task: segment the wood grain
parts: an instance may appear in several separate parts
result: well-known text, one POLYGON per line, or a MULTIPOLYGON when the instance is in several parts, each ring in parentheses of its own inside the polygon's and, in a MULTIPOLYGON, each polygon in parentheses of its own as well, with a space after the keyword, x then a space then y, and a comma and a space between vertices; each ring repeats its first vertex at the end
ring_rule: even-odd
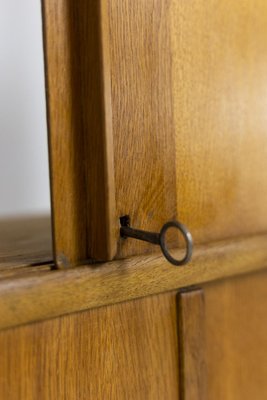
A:
POLYGON ((16 269, 33 265, 48 263, 52 263, 52 237, 50 216, 42 215, 44 216, 22 216, 0 219, 0 280, 6 270, 16 269))
MULTIPOLYGON (((129 300, 136 298, 168 291, 179 288, 259 270, 267 268, 267 260, 266 235, 240 240, 213 244, 196 248, 192 262, 183 268, 176 268, 165 261, 161 255, 140 256, 129 259, 102 264, 90 265, 64 271, 36 272, 5 279, 0 280, 0 328, 5 328, 35 321, 42 320, 73 312, 129 300)), ((182 251, 177 250, 175 255, 180 257, 182 251)))
MULTIPOLYGON (((238 2, 226 1, 219 7, 213 0, 196 2, 174 1, 141 1, 109 0, 109 11, 114 153, 116 203, 117 217, 126 214, 131 216, 132 226, 157 232, 165 221, 176 217, 187 225, 198 244, 243 235, 267 232, 267 176, 265 172, 267 155, 267 128, 266 88, 267 46, 266 36, 267 16, 267 6, 264 0, 238 2)), ((117 257, 154 251, 148 244, 131 240, 119 240, 117 257)))
POLYGON ((208 382, 207 400, 240 400, 263 399, 267 398, 267 384, 266 380, 267 370, 266 354, 267 344, 267 317, 266 313, 267 301, 267 273, 263 273, 250 275, 204 286, 205 300, 205 327, 208 382))
POLYGON ((55 252, 58 266, 72 266, 87 259, 107 260, 156 251, 155 247, 140 241, 119 239, 119 217, 130 214, 132 227, 158 232, 165 221, 177 218, 187 225, 197 244, 267 231, 267 177, 265 170, 267 155, 267 124, 266 91, 267 43, 266 39, 267 7, 265 0, 245 0, 242 4, 226 0, 219 8, 213 0, 194 2, 169 0, 145 1, 117 0, 85 1, 43 0, 48 109, 55 252))
POLYGON ((172 293, 106 307, 27 326, 0 332, 0 398, 7 400, 33 399, 48 400, 74 399, 145 400, 178 399, 178 360, 176 314, 176 294, 172 293))
POLYGON ((99 260, 111 259, 115 254, 116 239, 115 230, 115 207, 111 107, 109 65, 109 55, 106 1, 89 1, 43 0, 44 37, 45 49, 50 162, 52 194, 52 208, 55 258, 58 267, 64 268, 91 258, 99 260))
POLYGON ((207 378, 205 328, 205 315, 204 292, 200 289, 189 288, 178 293, 178 308, 179 346, 179 360, 180 388, 180 393, 179 400, 207 400, 207 378))
POLYGON ((266 232, 267 224, 267 176, 266 171, 267 149, 267 113, 266 90, 267 46, 267 4, 265 0, 224 1, 219 4, 212 0, 172 2, 171 27, 173 109, 176 137, 176 165, 178 217, 189 226, 195 241, 201 243, 248 234, 266 232))
MULTIPOLYGON (((176 217, 175 145, 174 147, 175 135, 173 119, 171 83, 171 41, 169 25, 171 11, 170 6, 171 1, 161 0, 134 1, 128 0, 109 0, 109 7, 110 51, 111 69, 114 152, 116 207, 117 220, 122 215, 130 215, 132 227, 158 232, 165 222, 176 217)), ((135 254, 150 253, 156 250, 146 242, 119 239, 117 257, 123 257, 135 254)))

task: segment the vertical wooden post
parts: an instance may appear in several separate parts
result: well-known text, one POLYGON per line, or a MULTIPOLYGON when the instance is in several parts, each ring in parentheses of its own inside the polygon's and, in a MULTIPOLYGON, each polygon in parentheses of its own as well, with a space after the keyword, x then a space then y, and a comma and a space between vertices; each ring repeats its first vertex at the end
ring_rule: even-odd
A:
POLYGON ((178 294, 178 302, 179 356, 180 363, 179 367, 180 381, 180 395, 179 400, 207 400, 207 391, 205 353, 205 340, 204 327, 205 321, 204 298, 204 292, 200 289, 191 290, 189 291, 183 291, 178 294))
POLYGON ((113 159, 112 127, 107 16, 107 7, 106 0, 93 0, 88 2, 81 0, 43 0, 43 16, 45 53, 49 140, 52 208, 55 259, 58 267, 64 267, 77 264, 87 259, 106 260, 112 259, 116 253, 114 176, 113 159))

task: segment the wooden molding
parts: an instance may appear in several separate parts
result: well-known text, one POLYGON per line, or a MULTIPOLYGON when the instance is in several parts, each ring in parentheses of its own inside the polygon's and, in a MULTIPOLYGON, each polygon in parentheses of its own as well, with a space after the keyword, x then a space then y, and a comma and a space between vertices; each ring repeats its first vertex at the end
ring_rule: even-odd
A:
POLYGON ((180 377, 179 382, 180 393, 179 400, 207 400, 207 382, 206 359, 205 322, 205 314, 204 293, 202 289, 197 288, 189 290, 181 291, 178 295, 177 301, 178 305, 179 353, 179 373, 180 377))
POLYGON ((74 2, 62 0, 43 0, 43 16, 46 77, 50 163, 53 230, 54 238, 54 255, 57 266, 64 268, 88 259, 109 260, 113 258, 116 252, 116 236, 113 154, 113 148, 109 61, 109 55, 107 17, 107 5, 105 0, 84 2, 80 0, 74 2))
MULTIPOLYGON (((83 266, 72 269, 37 272, 35 267, 34 272, 13 277, 0 280, 0 328, 4 328, 50 318, 82 310, 120 302, 214 280, 233 276, 263 269, 267 267, 267 234, 253 237, 221 242, 196 247, 193 256, 191 263, 184 267, 175 267, 171 265, 158 253, 146 257, 142 256, 100 264, 83 266)), ((176 250, 175 256, 180 257, 182 250, 176 250)))

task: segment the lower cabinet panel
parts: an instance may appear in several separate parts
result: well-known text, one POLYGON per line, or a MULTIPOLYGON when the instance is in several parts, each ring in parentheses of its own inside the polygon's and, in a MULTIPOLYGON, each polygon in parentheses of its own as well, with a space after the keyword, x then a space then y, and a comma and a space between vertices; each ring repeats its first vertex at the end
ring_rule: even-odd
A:
POLYGON ((59 400, 63 399, 88 400, 119 400, 178 399, 178 357, 177 334, 176 293, 169 293, 111 306, 104 307, 0 332, 0 399, 9 400, 59 400))
POLYGON ((70 315, 51 320, 11 329, 0 332, 0 399, 7 400, 83 400, 156 400, 236 400, 267 399, 267 273, 259 273, 205 285, 201 289, 184 290, 179 293, 178 300, 175 292, 159 295, 70 315))
POLYGON ((205 314, 205 321, 203 325, 206 339, 206 365, 208 389, 207 400, 236 400, 267 399, 267 273, 261 273, 233 279, 214 284, 209 284, 204 288, 205 314))

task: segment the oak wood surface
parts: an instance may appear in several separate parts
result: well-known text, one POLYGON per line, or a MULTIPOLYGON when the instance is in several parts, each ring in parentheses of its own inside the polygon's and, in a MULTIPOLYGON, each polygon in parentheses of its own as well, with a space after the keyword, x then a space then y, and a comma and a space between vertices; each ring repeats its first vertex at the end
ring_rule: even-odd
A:
POLYGON ((267 316, 266 312, 267 304, 267 274, 264 272, 211 284, 204 287, 205 299, 205 321, 204 325, 206 340, 206 358, 208 385, 207 400, 240 400, 263 399, 267 398, 267 363, 266 359, 267 339, 267 316))
POLYGON ((196 2, 152 0, 143 1, 119 0, 83 1, 43 0, 44 28, 47 80, 48 120, 49 124, 54 242, 57 265, 63 267, 76 264, 87 259, 107 260, 156 251, 150 244, 119 238, 119 217, 130 214, 132 226, 158 232, 164 222, 177 217, 188 226, 196 243, 203 243, 267 231, 267 177, 265 170, 267 155, 267 121, 265 73, 267 62, 267 43, 266 39, 267 7, 265 0, 246 0, 242 3, 226 0, 219 6, 212 0, 196 2))
POLYGON ((109 52, 106 17, 107 19, 106 1, 89 1, 43 0, 44 39, 45 49, 49 142, 52 201, 52 209, 55 259, 58 266, 62 268, 92 258, 103 260, 111 259, 115 254, 116 235, 114 231, 115 227, 114 200, 114 177, 110 94, 109 61, 109 52))
POLYGON ((214 0, 202 1, 173 1, 171 5, 171 28, 173 110, 176 138, 176 172, 178 217, 189 226, 195 242, 205 242, 247 234, 266 232, 267 224, 267 176, 266 171, 267 149, 267 105, 266 100, 267 34, 267 2, 263 0, 251 0, 239 1, 225 0, 219 4, 214 0))
MULTIPOLYGON (((176 217, 175 145, 175 134, 173 118, 171 84, 171 33, 169 25, 170 20, 171 4, 169 0, 146 1, 116 0, 109 0, 109 7, 110 51, 111 69, 114 152, 116 209, 117 218, 124 215, 130 215, 132 227, 158 232, 165 222, 176 217)), ((133 240, 119 240, 117 257, 121 257, 157 251, 151 245, 145 242, 133 240)))
POLYGON ((176 309, 176 293, 171 293, 88 311, 52 320, 0 332, 0 398, 7 400, 35 399, 46 400, 81 400, 86 399, 101 400, 106 399, 113 400, 147 400, 178 399, 178 363, 176 309))
MULTIPOLYGON (((134 257, 128 259, 115 261, 104 264, 82 266, 74 269, 59 271, 42 271, 38 273, 35 266, 34 272, 0 280, 0 329, 40 320, 46 319, 73 312, 129 300, 136 298, 223 278, 242 274, 267 268, 267 258, 266 235, 239 240, 222 242, 195 248, 194 256, 192 262, 186 266, 181 268, 172 266, 159 254, 134 257)), ((181 257, 182 250, 176 250, 175 255, 181 257)))
POLYGON ((206 354, 205 329, 205 314, 204 293, 202 289, 193 288, 189 288, 178 293, 178 307, 177 314, 178 318, 179 346, 179 371, 180 393, 179 400, 207 400, 207 389, 206 354))
MULTIPOLYGON (((267 155, 267 128, 266 87, 267 45, 266 37, 267 7, 265 0, 247 0, 241 3, 227 0, 219 6, 212 0, 199 2, 156 1, 109 0, 110 47, 115 175, 116 210, 117 216, 129 214, 134 227, 158 232, 164 222, 176 217, 187 225, 196 243, 207 243, 211 241, 267 231, 267 176, 265 172, 267 155)), ((155 251, 149 244, 131 240, 119 240, 117 257, 155 251)))
POLYGON ((2 278, 5 272, 12 272, 9 270, 25 267, 29 267, 32 265, 41 265, 47 263, 52 263, 53 258, 52 251, 52 237, 50 217, 45 215, 37 216, 33 216, 18 216, 8 217, 0 219, 0 279, 2 278))

